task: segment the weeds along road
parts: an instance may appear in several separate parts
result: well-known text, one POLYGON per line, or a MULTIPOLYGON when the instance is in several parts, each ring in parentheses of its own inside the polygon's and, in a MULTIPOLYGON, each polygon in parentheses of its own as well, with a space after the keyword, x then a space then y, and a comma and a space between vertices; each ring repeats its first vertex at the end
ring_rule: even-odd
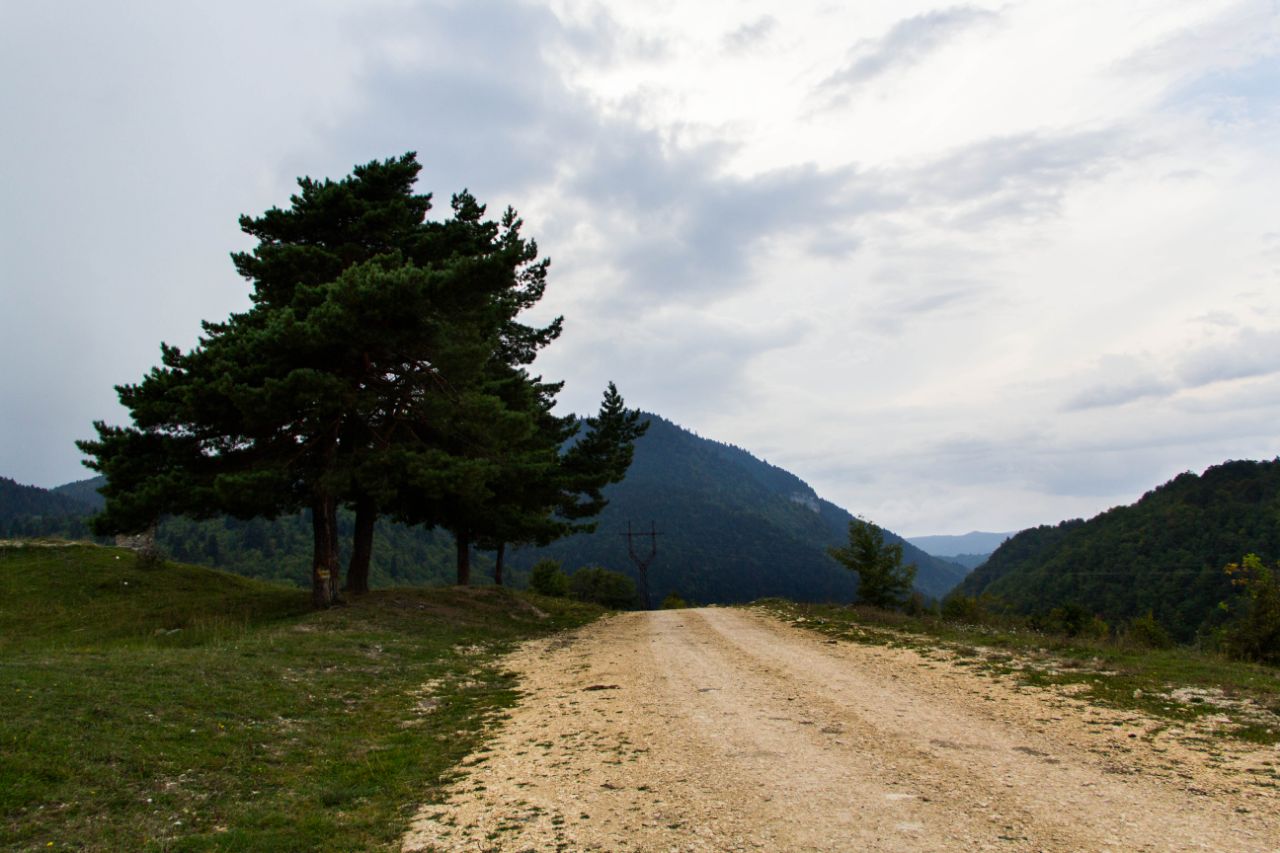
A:
POLYGON ((748 610, 708 609, 619 614, 571 634, 525 646, 507 661, 521 676, 524 697, 485 752, 473 757, 444 804, 423 806, 405 843, 405 850, 621 850, 917 851, 1280 850, 1280 801, 1275 784, 1242 771, 1243 764, 1280 761, 1275 747, 1211 745, 1200 751, 1162 735, 1163 726, 1138 714, 1092 708, 1062 693, 994 680, 908 649, 836 643, 748 610))

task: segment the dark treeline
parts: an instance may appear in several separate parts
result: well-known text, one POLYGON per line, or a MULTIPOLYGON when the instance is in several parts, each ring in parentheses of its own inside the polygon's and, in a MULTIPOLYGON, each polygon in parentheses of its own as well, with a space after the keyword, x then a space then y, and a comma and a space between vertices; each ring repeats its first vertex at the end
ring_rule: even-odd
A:
MULTIPOLYGON (((178 561, 219 568, 249 577, 306 587, 310 583, 312 531, 309 509, 276 518, 239 519, 229 516, 201 520, 169 515, 160 519, 154 536, 161 553, 178 561)), ((72 540, 94 540, 108 545, 113 537, 94 536, 89 519, 105 505, 97 490, 106 482, 100 476, 48 490, 22 485, 24 501, 5 500, 12 491, 11 481, 0 478, 0 538, 25 538, 48 537, 72 540)), ((369 578, 371 587, 437 585, 453 583, 456 553, 453 538, 445 531, 401 524, 380 518, 376 531, 377 548, 371 557, 369 578)), ((349 561, 356 516, 342 508, 337 516, 341 560, 349 561)), ((493 555, 482 551, 475 556, 475 568, 482 578, 491 579, 494 566, 493 555)), ((526 582, 524 571, 508 569, 508 582, 521 587, 526 582)))
POLYGON ((82 518, 90 508, 81 500, 34 486, 23 485, 5 477, 0 477, 0 534, 7 536, 41 536, 62 531, 70 521, 82 518))
MULTIPOLYGON (((229 516, 216 519, 200 520, 178 517, 165 518, 158 527, 156 540, 162 552, 178 561, 216 567, 250 577, 302 586, 310 584, 312 524, 307 509, 296 515, 274 519, 237 519, 229 516)), ((378 543, 370 558, 369 587, 447 585, 456 581, 456 548, 448 532, 395 523, 388 519, 378 519, 374 539, 378 543)), ((336 516, 341 562, 349 562, 355 526, 355 513, 341 509, 336 516)), ((489 554, 477 554, 473 559, 473 574, 485 580, 492 579, 493 562, 489 554)), ((508 572, 507 583, 521 586, 524 575, 508 572)))

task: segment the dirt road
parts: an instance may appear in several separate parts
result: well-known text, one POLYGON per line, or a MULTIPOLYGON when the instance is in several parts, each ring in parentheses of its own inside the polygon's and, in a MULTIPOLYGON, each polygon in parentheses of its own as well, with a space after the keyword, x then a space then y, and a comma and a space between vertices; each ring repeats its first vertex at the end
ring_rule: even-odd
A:
POLYGON ((749 611, 714 609, 619 614, 573 634, 524 647, 508 661, 520 674, 525 695, 488 752, 475 758, 445 804, 424 807, 405 841, 405 850, 622 850, 919 851, 1280 850, 1280 753, 1275 747, 1187 746, 1141 715, 1091 708, 1064 694, 992 680, 912 650, 832 642, 749 611))

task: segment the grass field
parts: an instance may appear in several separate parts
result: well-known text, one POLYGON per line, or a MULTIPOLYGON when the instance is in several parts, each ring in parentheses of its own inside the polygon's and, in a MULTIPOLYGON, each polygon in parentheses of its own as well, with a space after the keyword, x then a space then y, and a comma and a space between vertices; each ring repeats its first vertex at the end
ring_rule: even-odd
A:
POLYGON ((93 545, 0 546, 0 850, 286 851, 394 849, 417 805, 435 798, 459 761, 482 746, 484 730, 517 698, 512 676, 502 671, 497 657, 520 640, 586 623, 600 613, 597 608, 490 588, 381 591, 324 612, 311 612, 307 593, 192 566, 141 567, 130 552, 93 545))
POLYGON ((864 643, 913 648, 927 655, 939 654, 954 662, 997 677, 1014 677, 1024 684, 1041 686, 1076 685, 1074 696, 1107 707, 1142 710, 1169 721, 1171 725, 1212 718, 1214 735, 1262 743, 1280 743, 1280 668, 1231 660, 1189 648, 1151 649, 1120 641, 1049 635, 1001 624, 962 624, 931 616, 913 616, 871 608, 824 604, 802 604, 770 598, 753 605, 793 624, 841 639, 864 643))

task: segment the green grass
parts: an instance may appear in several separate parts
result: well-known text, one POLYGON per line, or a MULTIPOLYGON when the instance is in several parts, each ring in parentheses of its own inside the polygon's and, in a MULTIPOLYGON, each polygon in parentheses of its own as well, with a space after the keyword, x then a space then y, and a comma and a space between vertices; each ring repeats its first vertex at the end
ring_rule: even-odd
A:
POLYGON ((513 675, 502 670, 497 657, 520 640, 585 623, 600 613, 597 608, 490 588, 381 591, 325 612, 310 612, 307 593, 187 565, 141 568, 130 552, 87 545, 68 547, 0 547, 0 850, 285 851, 394 849, 417 805, 435 799, 465 756, 482 748, 484 732, 518 697, 513 675))
POLYGON ((941 652, 956 664, 997 677, 1008 676, 1030 686, 1081 685, 1078 697, 1094 704, 1124 710, 1140 710, 1178 725, 1212 715, 1225 715, 1230 721, 1213 729, 1213 735, 1266 744, 1280 743, 1280 669, 1233 660, 1190 648, 1151 649, 1115 640, 1048 635, 996 620, 989 624, 960 624, 929 615, 913 616, 866 607, 800 603, 768 598, 753 605, 796 625, 841 639, 863 643, 916 649, 926 655, 941 652))

